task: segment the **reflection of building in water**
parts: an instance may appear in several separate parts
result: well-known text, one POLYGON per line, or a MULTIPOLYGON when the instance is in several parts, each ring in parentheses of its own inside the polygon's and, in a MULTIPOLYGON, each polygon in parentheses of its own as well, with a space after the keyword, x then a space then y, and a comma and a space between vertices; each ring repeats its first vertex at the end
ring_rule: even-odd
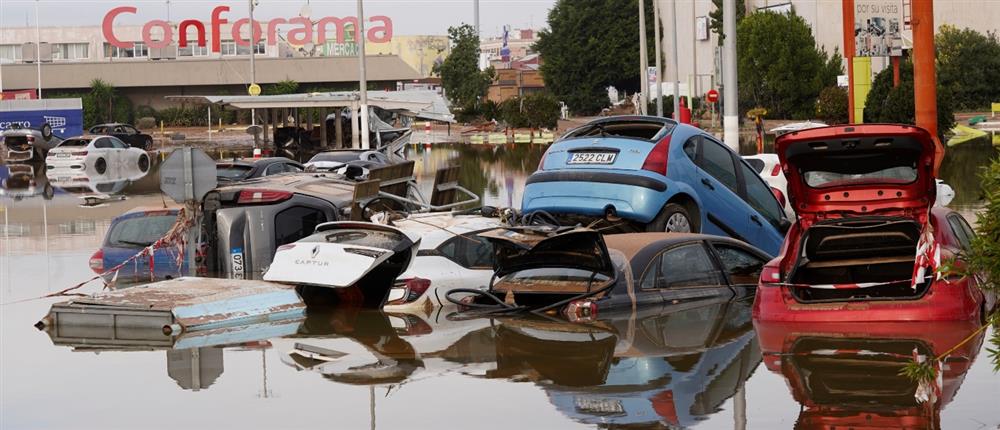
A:
POLYGON ((182 350, 167 350, 167 368, 168 376, 175 380, 180 387, 186 390, 198 391, 210 387, 223 372, 223 348, 205 347, 182 350))

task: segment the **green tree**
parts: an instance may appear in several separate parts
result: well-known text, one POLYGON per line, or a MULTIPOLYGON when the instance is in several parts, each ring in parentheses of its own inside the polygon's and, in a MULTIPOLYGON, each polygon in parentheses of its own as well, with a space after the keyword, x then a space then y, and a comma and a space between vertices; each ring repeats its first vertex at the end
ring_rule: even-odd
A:
MULTIPOLYGON (((865 104, 864 113, 864 121, 870 123, 898 123, 915 124, 915 106, 913 72, 913 64, 909 61, 903 61, 900 66, 900 83, 898 87, 893 87, 893 68, 886 68, 875 76, 865 104)), ((937 94, 937 105, 939 138, 943 139, 945 133, 949 132, 955 124, 953 106, 948 92, 942 90, 939 82, 937 94)))
POLYGON ((262 90, 262 94, 267 95, 275 95, 294 94, 298 92, 299 88, 299 83, 293 80, 287 79, 265 86, 262 90))
POLYGON ((822 90, 817 101, 816 108, 816 117, 830 125, 841 124, 846 124, 849 120, 849 101, 847 89, 836 86, 831 86, 822 90))
MULTIPOLYGON (((606 88, 612 86, 629 93, 636 93, 640 88, 640 73, 638 23, 638 3, 634 0, 559 0, 548 13, 548 29, 541 31, 534 48, 545 60, 541 68, 547 89, 573 111, 580 114, 592 114, 598 112, 609 104, 606 88)), ((645 5, 648 52, 652 54, 649 59, 653 64, 655 39, 652 0, 645 0, 645 5)))
POLYGON ((811 29, 804 19, 792 13, 759 12, 746 16, 740 23, 737 30, 739 41, 737 45, 739 94, 742 111, 758 106, 767 108, 769 117, 805 119, 811 117, 814 112, 816 99, 823 88, 834 85, 842 63, 838 51, 831 58, 821 49, 817 48, 811 29))
MULTIPOLYGON (((713 0, 714 9, 709 14, 711 31, 718 35, 718 45, 721 46, 723 44, 725 35, 723 29, 723 0, 713 0)), ((746 14, 745 0, 736 0, 736 11, 737 13, 736 20, 737 26, 746 14)))
POLYGON ((91 81, 91 88, 89 92, 81 96, 83 106, 84 122, 85 126, 90 126, 101 123, 112 122, 122 122, 131 123, 133 119, 133 107, 131 101, 117 92, 114 86, 98 78, 91 81))
POLYGON ((1000 102, 1000 43, 995 32, 990 32, 985 35, 970 29, 961 29, 948 25, 941 25, 935 38, 938 86, 943 90, 947 91, 958 109, 981 109, 989 106, 990 102, 1000 102))
POLYGON ((448 29, 449 39, 452 45, 452 51, 443 62, 434 66, 432 72, 441 77, 443 87, 449 100, 455 105, 463 108, 475 106, 479 99, 485 96, 494 76, 493 67, 481 72, 478 65, 480 56, 479 39, 473 26, 466 24, 448 29))

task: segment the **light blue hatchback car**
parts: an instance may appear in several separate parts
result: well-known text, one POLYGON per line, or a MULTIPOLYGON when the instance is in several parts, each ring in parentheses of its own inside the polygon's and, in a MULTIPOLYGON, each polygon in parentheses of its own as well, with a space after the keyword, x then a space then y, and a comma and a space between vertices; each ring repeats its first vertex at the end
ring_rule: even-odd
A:
POLYGON ((729 236, 748 243, 772 255, 777 255, 789 225, 776 194, 736 153, 702 130, 664 118, 644 116, 620 116, 599 119, 570 131, 548 149, 537 171, 529 177, 522 201, 522 212, 545 211, 563 220, 602 219, 619 224, 623 221, 633 230, 704 233, 729 236))

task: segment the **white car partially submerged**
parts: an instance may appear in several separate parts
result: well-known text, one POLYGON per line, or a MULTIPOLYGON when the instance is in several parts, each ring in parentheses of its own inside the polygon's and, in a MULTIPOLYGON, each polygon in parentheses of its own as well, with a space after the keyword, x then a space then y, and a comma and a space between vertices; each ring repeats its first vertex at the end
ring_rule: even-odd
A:
POLYGON ((144 150, 131 147, 113 136, 81 136, 65 140, 56 147, 49 151, 45 161, 48 170, 73 171, 82 172, 89 171, 102 176, 110 169, 124 165, 134 167, 143 172, 147 171, 150 166, 150 157, 144 150))
POLYGON ((478 237, 478 233, 501 227, 500 219, 473 215, 456 215, 449 213, 414 214, 405 219, 395 221, 393 226, 362 222, 332 222, 319 225, 314 234, 297 242, 279 247, 264 279, 288 284, 335 289, 336 300, 360 304, 366 307, 382 307, 387 311, 408 311, 427 310, 451 304, 444 299, 447 292, 460 288, 486 289, 493 274, 493 249, 490 243, 478 237))

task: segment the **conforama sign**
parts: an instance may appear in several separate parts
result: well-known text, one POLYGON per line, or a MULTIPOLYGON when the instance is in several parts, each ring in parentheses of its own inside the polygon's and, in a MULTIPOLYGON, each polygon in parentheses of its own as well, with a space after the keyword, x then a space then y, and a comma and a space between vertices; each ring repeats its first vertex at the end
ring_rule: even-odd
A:
MULTIPOLYGON (((255 20, 252 24, 252 41, 242 38, 242 31, 245 26, 251 25, 248 17, 233 21, 229 37, 241 46, 252 46, 261 43, 266 28, 268 45, 275 45, 277 41, 276 33, 278 25, 290 25, 294 27, 287 32, 286 37, 289 43, 296 45, 311 43, 324 44, 327 40, 327 34, 332 28, 336 33, 336 43, 345 43, 345 33, 349 23, 352 28, 358 28, 358 19, 354 17, 325 17, 314 23, 307 17, 295 17, 290 19, 278 18, 265 22, 255 20)), ((172 26, 164 20, 151 20, 143 25, 141 34, 143 42, 150 48, 165 48, 174 42, 174 34, 172 26), (159 29, 162 34, 161 38, 153 39, 152 35, 153 29, 159 29)), ((178 46, 182 48, 193 42, 198 46, 204 47, 208 45, 208 30, 203 22, 191 18, 180 22, 176 28, 179 35, 178 46), (188 41, 188 30, 193 28, 197 36, 197 41, 188 41)), ((132 43, 119 40, 114 33, 115 19, 124 14, 135 14, 139 9, 131 6, 122 6, 110 10, 103 19, 103 34, 107 42, 114 46, 127 49, 132 47, 132 43)), ((379 43, 391 41, 393 32, 391 19, 386 16, 379 15, 369 17, 366 36, 368 41, 379 43)), ((211 42, 211 51, 217 53, 221 52, 221 42, 223 38, 221 26, 230 22, 223 16, 231 10, 229 6, 217 6, 212 10, 210 22, 211 42)))

